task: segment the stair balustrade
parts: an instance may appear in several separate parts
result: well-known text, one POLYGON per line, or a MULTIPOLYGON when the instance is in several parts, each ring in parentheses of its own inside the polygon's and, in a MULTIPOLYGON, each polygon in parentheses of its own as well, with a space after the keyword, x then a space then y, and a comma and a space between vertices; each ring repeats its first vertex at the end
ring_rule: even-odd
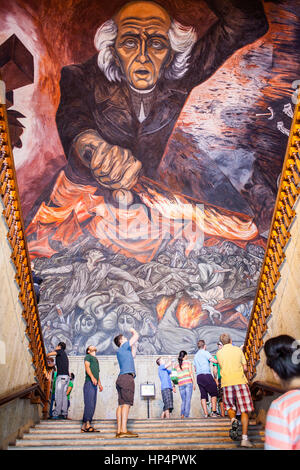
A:
POLYGON ((11 144, 6 109, 6 105, 0 101, 0 168, 1 196, 4 207, 3 213, 8 229, 7 237, 12 251, 11 258, 16 270, 15 279, 19 287, 19 298, 23 307, 23 312, 22 314, 26 324, 26 333, 28 340, 37 382, 41 391, 40 395, 42 398, 44 417, 47 414, 51 383, 51 368, 48 367, 41 326, 38 312, 38 308, 35 294, 28 249, 24 233, 25 233, 15 168, 11 144))
POLYGON ((300 193, 300 107, 298 98, 295 110, 281 175, 278 192, 269 233, 265 254, 253 307, 244 344, 244 351, 248 366, 247 379, 252 382, 256 374, 256 370, 257 364, 260 358, 260 352, 264 343, 263 338, 266 333, 268 328, 267 324, 272 311, 272 303, 276 295, 276 287, 280 278, 280 269, 285 259, 285 250, 290 237, 290 229, 296 214, 294 208, 300 193))

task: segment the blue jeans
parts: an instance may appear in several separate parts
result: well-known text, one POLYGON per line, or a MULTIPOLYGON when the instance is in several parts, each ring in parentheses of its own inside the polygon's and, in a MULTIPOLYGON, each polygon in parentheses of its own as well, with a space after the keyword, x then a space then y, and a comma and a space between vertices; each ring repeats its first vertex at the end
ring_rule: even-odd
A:
POLYGON ((84 400, 84 406, 83 423, 90 422, 92 421, 95 410, 97 399, 97 385, 93 385, 91 381, 86 381, 84 384, 83 390, 84 400))
POLYGON ((187 418, 188 416, 189 418, 191 404, 191 400, 193 391, 193 385, 194 384, 191 383, 180 386, 179 385, 179 389, 181 397, 182 402, 181 407, 181 415, 182 415, 187 418))

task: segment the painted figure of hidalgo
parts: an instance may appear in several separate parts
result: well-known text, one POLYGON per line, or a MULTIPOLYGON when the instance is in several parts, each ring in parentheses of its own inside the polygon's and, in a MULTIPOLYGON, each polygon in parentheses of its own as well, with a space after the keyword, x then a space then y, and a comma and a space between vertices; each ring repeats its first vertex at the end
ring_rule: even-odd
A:
MULTIPOLYGON (((156 206, 163 214, 172 196, 172 187, 169 193, 160 192, 155 183, 163 183, 159 177, 159 166, 169 139, 181 111, 192 89, 206 80, 238 49, 253 42, 267 32, 268 26, 261 0, 205 0, 208 6, 219 19, 200 40, 193 28, 184 26, 173 20, 165 9, 153 1, 135 1, 125 4, 115 16, 100 26, 95 36, 95 46, 99 53, 83 64, 67 66, 62 69, 60 86, 61 98, 56 117, 58 131, 68 162, 66 167, 58 178, 50 199, 51 205, 41 207, 32 222, 53 220, 56 227, 58 218, 65 218, 64 208, 70 207, 71 196, 80 190, 80 194, 102 195, 106 201, 124 199, 126 203, 139 202, 151 207, 156 206)), ((213 211, 209 213, 205 221, 205 233, 231 239, 249 240, 257 237, 257 228, 249 218, 239 219, 213 211)), ((95 237, 107 236, 107 232, 94 219, 91 231, 95 237)), ((125 255, 143 250, 144 246, 138 246, 131 251, 132 247, 123 246, 125 255)), ((150 261, 156 251, 157 247, 145 257, 140 257, 140 261, 150 261)), ((34 231, 36 227, 29 227, 29 233, 34 231)), ((181 205, 188 201, 181 197, 181 205)), ((85 210, 91 214, 91 206, 85 210)))
POLYGON ((268 25, 260 0, 206 0, 207 4, 219 19, 199 41, 193 28, 183 26, 170 18, 169 14, 159 5, 151 1, 134 1, 127 4, 110 20, 104 23, 98 30, 95 37, 95 45, 99 53, 84 64, 63 67, 61 78, 61 100, 57 113, 57 127, 69 164, 66 175, 74 181, 91 183, 91 175, 100 186, 112 189, 132 189, 141 174, 157 180, 157 170, 169 138, 180 113, 192 89, 206 80, 238 49, 254 41, 267 31, 268 25))

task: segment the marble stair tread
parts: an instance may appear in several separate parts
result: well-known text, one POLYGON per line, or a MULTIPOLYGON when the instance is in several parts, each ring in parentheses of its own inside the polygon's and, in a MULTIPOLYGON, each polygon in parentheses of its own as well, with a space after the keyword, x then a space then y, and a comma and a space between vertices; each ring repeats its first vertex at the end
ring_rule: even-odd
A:
MULTIPOLYGON (((22 438, 17 440, 14 446, 9 446, 9 450, 13 449, 34 450, 118 450, 180 450, 215 449, 238 449, 240 442, 231 440, 229 436, 230 422, 225 418, 213 418, 201 419, 139 420, 132 419, 128 421, 128 429, 139 434, 139 438, 115 438, 116 420, 95 420, 93 424, 99 433, 80 433, 81 421, 61 420, 45 420, 30 429, 22 438)), ((256 449, 263 449, 264 432, 261 426, 254 424, 249 425, 249 436, 256 449)))
MULTIPOLYGON (((78 450, 94 450, 117 451, 131 451, 170 450, 168 451, 195 450, 241 450, 239 443, 234 443, 233 441, 230 443, 197 444, 185 445, 183 444, 179 446, 177 445, 172 446, 170 445, 162 445, 149 446, 141 445, 132 446, 134 445, 114 446, 107 446, 103 447, 99 445, 89 445, 83 444, 74 446, 67 446, 65 445, 57 447, 40 445, 42 446, 34 448, 30 446, 18 447, 9 447, 8 450, 55 450, 71 451, 78 450)), ((252 449, 246 449, 249 450, 263 450, 263 443, 255 443, 255 447, 252 449)))

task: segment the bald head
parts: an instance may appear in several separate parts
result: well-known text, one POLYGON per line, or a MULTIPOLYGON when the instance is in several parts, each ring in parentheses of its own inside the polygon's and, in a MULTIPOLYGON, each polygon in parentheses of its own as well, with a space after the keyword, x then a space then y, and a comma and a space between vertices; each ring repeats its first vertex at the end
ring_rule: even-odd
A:
POLYGON ((151 1, 133 1, 124 5, 115 16, 114 20, 119 24, 126 22, 130 19, 135 19, 139 21, 148 21, 150 20, 167 25, 168 30, 171 23, 171 19, 169 15, 165 9, 156 3, 151 1))

